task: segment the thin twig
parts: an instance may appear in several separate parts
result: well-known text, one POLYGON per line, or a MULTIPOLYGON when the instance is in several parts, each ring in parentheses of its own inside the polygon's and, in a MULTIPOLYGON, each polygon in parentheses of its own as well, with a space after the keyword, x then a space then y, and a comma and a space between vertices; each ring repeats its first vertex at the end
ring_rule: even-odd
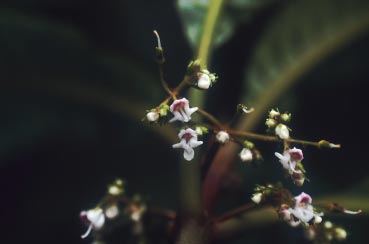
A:
POLYGON ((214 221, 219 222, 223 222, 227 220, 238 216, 242 214, 255 206, 255 204, 253 203, 249 203, 242 206, 232 210, 225 213, 219 217, 215 218, 214 221))

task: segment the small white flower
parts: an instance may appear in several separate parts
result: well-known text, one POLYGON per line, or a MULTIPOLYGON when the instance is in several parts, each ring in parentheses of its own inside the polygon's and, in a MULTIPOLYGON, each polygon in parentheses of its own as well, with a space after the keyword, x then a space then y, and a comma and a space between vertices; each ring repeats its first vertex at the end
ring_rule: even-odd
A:
POLYGON ((158 120, 159 118, 159 113, 154 111, 150 111, 152 112, 148 112, 146 115, 147 120, 151 122, 154 122, 158 120))
POLYGON ((296 170, 296 164, 302 160, 303 160, 303 155, 302 150, 298 149, 294 147, 293 149, 289 149, 284 151, 282 156, 280 153, 276 152, 275 151, 275 156, 279 158, 279 160, 282 165, 284 169, 288 170, 290 174, 296 173, 300 173, 302 171, 300 170, 296 170))
POLYGON ((251 162, 253 160, 253 156, 252 151, 248 148, 243 148, 241 152, 239 153, 240 159, 244 162, 251 162))
POLYGON ((261 202, 262 198, 262 193, 259 192, 254 194, 253 195, 251 198, 251 199, 254 203, 259 204, 261 202))
POLYGON ((180 142, 171 146, 174 148, 183 148, 184 150, 184 155, 183 153, 184 158, 188 161, 192 160, 194 156, 194 152, 193 148, 197 147, 203 144, 203 142, 197 140, 197 135, 195 131, 190 128, 186 128, 188 129, 183 129, 179 132, 178 136, 180 140, 180 142))
POLYGON ((280 137, 278 138, 284 139, 288 139, 289 137, 289 130, 287 126, 283 124, 278 124, 275 129, 275 134, 280 137))
POLYGON ((170 107, 170 111, 172 112, 174 116, 169 122, 179 121, 186 122, 187 122, 192 119, 191 118, 192 113, 196 112, 199 109, 196 107, 190 108, 189 105, 189 101, 185 98, 181 98, 183 99, 178 99, 173 102, 170 107))
POLYGON ((269 112, 269 118, 274 119, 280 116, 280 112, 273 109, 269 112))
POLYGON ((312 204, 311 206, 312 200, 312 198, 307 194, 303 192, 300 195, 295 197, 295 204, 294 208, 285 209, 284 211, 288 211, 290 213, 295 217, 293 218, 290 217, 290 222, 289 222, 291 226, 296 226, 300 224, 300 222, 302 222, 307 223, 314 219, 314 223, 320 223, 322 220, 321 215, 322 217, 323 213, 315 213, 312 204))
POLYGON ((80 214, 80 218, 89 225, 88 229, 85 234, 81 235, 82 240, 83 239, 87 237, 93 229, 94 230, 100 230, 103 226, 105 222, 105 217, 102 209, 98 207, 97 208, 86 211, 82 211, 80 214))
POLYGON ((228 142, 230 138, 229 134, 225 131, 219 131, 216 136, 217 141, 221 143, 226 143, 228 142))
POLYGON ((331 229, 333 226, 332 222, 328 221, 327 220, 324 224, 324 227, 327 229, 331 229))

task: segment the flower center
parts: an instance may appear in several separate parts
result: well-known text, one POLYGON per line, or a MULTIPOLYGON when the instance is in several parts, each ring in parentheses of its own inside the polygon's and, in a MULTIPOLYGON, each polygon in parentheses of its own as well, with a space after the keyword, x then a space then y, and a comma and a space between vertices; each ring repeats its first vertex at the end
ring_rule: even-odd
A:
POLYGON ((176 111, 177 111, 185 106, 185 102, 179 102, 175 104, 174 103, 173 110, 176 111))
POLYGON ((186 140, 187 143, 192 137, 193 137, 191 133, 186 133, 181 137, 186 140))
POLYGON ((294 161, 301 161, 302 157, 300 153, 298 152, 290 152, 291 159, 294 161))

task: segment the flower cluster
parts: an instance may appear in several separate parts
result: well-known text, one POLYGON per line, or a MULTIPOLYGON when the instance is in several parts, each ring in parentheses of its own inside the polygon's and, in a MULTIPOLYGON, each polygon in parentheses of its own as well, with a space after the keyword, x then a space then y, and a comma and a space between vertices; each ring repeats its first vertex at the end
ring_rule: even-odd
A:
POLYGON ((318 224, 322 222, 322 218, 320 217, 324 214, 322 213, 316 213, 314 210, 313 206, 311 205, 312 201, 312 198, 307 194, 303 192, 301 194, 295 197, 295 204, 293 208, 289 207, 287 204, 283 204, 280 209, 279 213, 282 219, 286 221, 292 226, 294 227, 299 225, 302 223, 307 224, 311 223, 318 224))
POLYGON ((291 119, 291 114, 286 112, 282 114, 277 110, 272 109, 269 113, 269 119, 268 117, 265 123, 269 130, 275 129, 274 130, 275 134, 281 139, 287 139, 290 137, 289 132, 290 129, 285 125, 285 123, 290 121, 291 119))

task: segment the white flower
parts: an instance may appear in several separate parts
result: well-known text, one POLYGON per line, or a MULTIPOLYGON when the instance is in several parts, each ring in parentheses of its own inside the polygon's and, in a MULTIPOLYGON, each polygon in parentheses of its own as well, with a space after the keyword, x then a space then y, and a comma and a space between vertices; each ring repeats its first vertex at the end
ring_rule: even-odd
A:
POLYGON ((295 197, 295 204, 294 208, 284 209, 281 210, 282 215, 284 215, 284 220, 289 221, 290 226, 296 226, 300 224, 301 222, 308 223, 312 220, 316 223, 320 223, 322 220, 321 215, 322 217, 323 213, 315 213, 312 204, 311 206, 312 200, 312 198, 307 194, 303 192, 299 195, 299 196, 295 197))
POLYGON ((103 226, 105 222, 105 217, 102 209, 98 207, 97 208, 86 211, 82 211, 80 214, 81 219, 89 225, 88 229, 85 234, 81 235, 82 240, 83 239, 87 237, 90 234, 91 230, 100 230, 103 226))
POLYGON ((197 135, 195 131, 190 128, 186 128, 188 129, 182 129, 178 135, 180 142, 171 146, 174 148, 183 148, 184 150, 184 155, 183 153, 184 158, 188 161, 192 160, 194 156, 194 152, 193 148, 197 147, 203 144, 203 142, 197 140, 197 135))
POLYGON ((276 118, 280 116, 280 112, 273 109, 269 112, 269 118, 275 119, 276 118))
POLYGON ((302 160, 303 160, 303 155, 302 150, 298 149, 294 147, 293 149, 289 149, 284 151, 282 156, 280 153, 276 152, 275 151, 275 156, 279 158, 279 160, 283 167, 284 168, 289 171, 290 174, 297 173, 301 173, 301 170, 296 170, 296 164, 302 160))
POLYGON ((244 162, 249 162, 253 160, 253 156, 252 151, 248 148, 243 148, 241 152, 239 153, 240 159, 244 162))
POLYGON ((253 195, 251 198, 251 199, 254 203, 259 204, 261 202, 262 198, 262 193, 259 192, 254 194, 253 195))
POLYGON ((146 115, 147 120, 151 122, 154 122, 159 119, 159 113, 157 112, 151 111, 152 112, 148 112, 146 115))
POLYGON ((185 98, 181 98, 183 99, 178 99, 173 102, 170 107, 170 111, 172 112, 174 116, 169 122, 173 122, 178 120, 184 122, 189 122, 187 121, 191 120, 191 114, 197 111, 199 109, 196 107, 190 108, 189 105, 189 101, 185 98))
POLYGON ((283 124, 278 124, 275 129, 275 134, 280 137, 278 138, 284 139, 288 139, 289 137, 289 130, 287 126, 283 124))
POLYGON ((229 134, 225 131, 219 131, 216 136, 217 141, 221 143, 226 143, 228 142, 230 138, 229 134))

